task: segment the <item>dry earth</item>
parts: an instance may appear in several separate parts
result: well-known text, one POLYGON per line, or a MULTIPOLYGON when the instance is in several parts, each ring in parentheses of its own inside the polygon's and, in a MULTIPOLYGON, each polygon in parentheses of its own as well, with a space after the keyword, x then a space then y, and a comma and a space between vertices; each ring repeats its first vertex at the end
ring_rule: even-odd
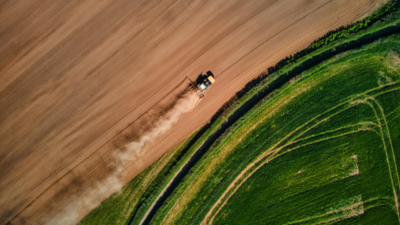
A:
MULTIPOLYGON (((115 171, 108 162, 112 157, 111 153, 128 132, 125 128, 158 102, 187 76, 194 80, 201 72, 212 71, 216 77, 216 83, 207 91, 206 96, 193 111, 187 113, 166 133, 158 138, 120 173, 122 184, 129 181, 168 150, 206 123, 218 109, 250 80, 285 57, 302 49, 327 32, 364 16, 383 2, 378 0, 212 0, 85 0, 29 0, 13 1, 1 0, 0 6, 0 224, 51 223, 54 218, 72 223, 76 222, 90 211, 91 207, 80 208, 75 217, 66 217, 64 208, 72 207, 70 199, 79 199, 91 194, 100 202, 110 195, 120 184, 92 194, 90 190, 106 181, 112 184, 119 181, 107 180, 108 176, 115 171)), ((131 126, 129 130, 141 129, 131 126)))

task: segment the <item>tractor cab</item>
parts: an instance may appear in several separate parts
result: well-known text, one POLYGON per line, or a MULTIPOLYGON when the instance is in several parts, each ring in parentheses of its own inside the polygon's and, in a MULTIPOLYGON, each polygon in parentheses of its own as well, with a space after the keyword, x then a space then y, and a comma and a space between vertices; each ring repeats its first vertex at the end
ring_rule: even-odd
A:
POLYGON ((212 76, 208 76, 208 77, 204 79, 204 80, 199 86, 201 90, 202 91, 203 91, 210 86, 215 82, 215 80, 212 76))

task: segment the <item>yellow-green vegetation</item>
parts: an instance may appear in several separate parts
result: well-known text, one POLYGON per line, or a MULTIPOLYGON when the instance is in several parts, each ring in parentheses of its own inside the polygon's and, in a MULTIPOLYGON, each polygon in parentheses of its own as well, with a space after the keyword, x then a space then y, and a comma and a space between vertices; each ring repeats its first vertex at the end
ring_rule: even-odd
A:
POLYGON ((231 224, 317 224, 321 223, 392 224, 399 223, 398 199, 400 188, 398 166, 400 156, 400 37, 396 35, 378 41, 358 49, 341 54, 301 74, 279 90, 279 94, 272 99, 268 98, 257 105, 220 138, 203 159, 196 166, 193 173, 189 174, 152 220, 156 224, 196 224, 200 223, 231 224))

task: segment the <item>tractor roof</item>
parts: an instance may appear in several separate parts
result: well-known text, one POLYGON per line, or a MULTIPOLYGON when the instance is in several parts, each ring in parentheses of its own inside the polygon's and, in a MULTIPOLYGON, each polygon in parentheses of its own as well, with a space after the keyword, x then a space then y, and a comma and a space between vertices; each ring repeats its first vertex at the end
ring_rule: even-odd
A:
POLYGON ((208 76, 207 80, 208 79, 212 84, 213 82, 214 84, 215 80, 212 76, 208 76))

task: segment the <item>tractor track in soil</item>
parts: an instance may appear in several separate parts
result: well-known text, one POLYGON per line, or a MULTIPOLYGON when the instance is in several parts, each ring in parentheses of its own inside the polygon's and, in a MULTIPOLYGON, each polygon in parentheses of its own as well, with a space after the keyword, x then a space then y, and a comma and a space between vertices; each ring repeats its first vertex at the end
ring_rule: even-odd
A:
MULTIPOLYGON (((56 2, 45 0, 36 0, 26 4, 22 2, 0 2, 0 37, 3 42, 0 58, 0 125, 1 182, 0 186, 1 224, 9 221, 31 223, 44 218, 49 211, 56 211, 66 207, 62 200, 74 194, 76 190, 86 190, 97 183, 84 183, 87 177, 106 177, 107 152, 111 151, 113 145, 106 143, 156 103, 187 76, 192 79, 200 73, 210 70, 218 77, 216 82, 195 111, 183 116, 169 133, 160 137, 142 157, 143 164, 129 166, 122 174, 124 184, 129 181, 168 150, 206 123, 217 110, 250 80, 283 58, 300 50, 328 31, 349 23, 361 17, 370 10, 376 0, 368 0, 368 4, 341 0, 306 0, 296 1, 297 5, 289 4, 290 0, 277 1, 213 1, 199 0, 188 3, 184 0, 172 1, 114 1, 108 0, 80 2, 76 0, 56 2), (311 11, 324 3, 328 4, 294 24, 305 14, 290 14, 298 8, 311 11), (279 11, 279 4, 290 5, 279 11), (277 35, 272 36, 286 27, 290 27, 277 35), (71 183, 77 177, 81 182, 71 183)), ((81 219, 88 211, 82 210, 79 215, 81 219)), ((107 193, 97 198, 104 199, 112 193, 107 193)))

